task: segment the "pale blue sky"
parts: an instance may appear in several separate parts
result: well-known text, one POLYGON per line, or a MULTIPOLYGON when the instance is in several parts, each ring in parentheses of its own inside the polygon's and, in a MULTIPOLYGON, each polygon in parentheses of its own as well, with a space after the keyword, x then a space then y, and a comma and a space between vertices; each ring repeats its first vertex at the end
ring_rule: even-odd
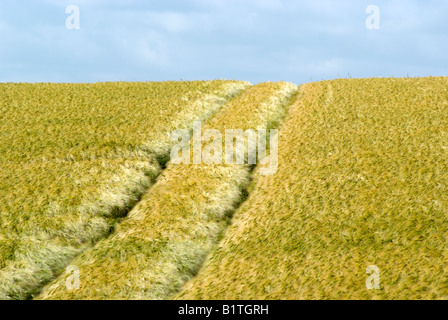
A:
POLYGON ((346 77, 370 77, 448 75, 448 1, 440 0, 419 1, 407 0, 396 1, 356 0, 86 0, 1 0, 0 5, 0 82, 66 82, 137 81, 228 79, 248 80, 253 82, 286 80, 296 83, 346 77), (366 9, 367 5, 376 5, 380 10, 380 30, 367 30, 365 23, 367 18, 366 9), (66 29, 67 5, 77 5, 80 10, 80 30, 66 29))

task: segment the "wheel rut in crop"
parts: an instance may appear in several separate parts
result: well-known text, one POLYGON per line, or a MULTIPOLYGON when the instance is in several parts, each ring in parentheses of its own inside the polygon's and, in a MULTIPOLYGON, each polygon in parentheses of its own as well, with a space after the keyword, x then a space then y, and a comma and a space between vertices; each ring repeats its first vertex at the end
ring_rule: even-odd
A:
MULTIPOLYGON (((250 189, 253 166, 248 165, 226 164, 178 165, 168 162, 166 168, 152 187, 133 208, 127 217, 117 227, 111 236, 100 241, 96 246, 77 257, 71 263, 79 268, 84 283, 79 290, 68 291, 65 286, 68 275, 62 275, 45 288, 37 299, 167 299, 177 293, 188 280, 195 276, 209 253, 218 242, 237 208, 247 199, 250 189)), ((227 129, 240 128, 244 130, 261 127, 271 129, 276 128, 284 116, 288 106, 294 101, 298 86, 286 83, 263 83, 250 88, 228 103, 219 113, 204 124, 204 130, 211 128, 223 132, 227 129)))

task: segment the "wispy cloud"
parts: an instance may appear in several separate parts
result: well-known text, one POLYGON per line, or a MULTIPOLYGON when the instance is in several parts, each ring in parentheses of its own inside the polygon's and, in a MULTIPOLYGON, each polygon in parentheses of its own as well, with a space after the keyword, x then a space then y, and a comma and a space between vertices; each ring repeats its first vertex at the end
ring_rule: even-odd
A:
POLYGON ((448 70, 446 23, 448 2, 432 0, 423 2, 415 0, 373 1, 381 9, 381 30, 367 30, 365 26, 365 9, 372 1, 361 0, 318 1, 291 0, 47 0, 22 2, 6 0, 0 3, 0 81, 83 81, 203 79, 226 78, 249 80, 253 82, 283 80, 299 83, 315 79, 327 79, 345 76, 350 73, 353 77, 446 74, 448 70), (81 30, 66 30, 66 5, 78 5, 81 11, 81 30))

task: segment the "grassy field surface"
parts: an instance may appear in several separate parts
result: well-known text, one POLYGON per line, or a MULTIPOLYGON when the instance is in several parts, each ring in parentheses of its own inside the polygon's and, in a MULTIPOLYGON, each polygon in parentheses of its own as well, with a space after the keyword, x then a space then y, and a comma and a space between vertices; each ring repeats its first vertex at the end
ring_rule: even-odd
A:
MULTIPOLYGON (((233 164, 213 165, 177 165, 169 164, 155 184, 119 226, 111 237, 101 241, 93 248, 76 258, 71 264, 79 267, 81 284, 80 290, 67 290, 66 281, 70 274, 63 274, 55 281, 45 288, 39 299, 166 299, 178 292, 182 285, 194 275, 211 249, 215 246, 228 222, 229 217, 244 197, 244 191, 250 179, 250 166, 233 164)), ((287 106, 297 90, 297 86, 287 83, 263 83, 247 89, 244 93, 230 101, 214 118, 204 124, 204 129, 216 129, 224 134, 225 129, 251 129, 272 127, 277 125, 284 115, 287 106)))
POLYGON ((159 163, 168 157, 171 144, 170 131, 180 128, 191 129, 193 120, 205 119, 213 115, 229 99, 247 87, 249 83, 229 81, 198 82, 67 84, 0 84, 0 200, 0 299, 22 299, 29 298, 58 273, 70 260, 108 234, 123 215, 130 209, 153 182, 161 170, 159 163))
POLYGON ((422 78, 418 79, 371 79, 327 81, 303 85, 299 96, 281 127, 279 144, 279 171, 273 176, 256 176, 248 199, 238 210, 218 247, 210 254, 198 275, 187 284, 176 298, 183 299, 448 299, 448 78, 422 78), (365 271, 370 264, 379 267, 380 290, 367 290, 366 281, 369 276, 365 271))
POLYGON ((390 299, 448 299, 448 90, 448 77, 343 79, 305 84, 300 86, 282 82, 251 85, 247 82, 231 81, 71 84, 0 84, 0 299, 390 299), (262 175, 263 164, 176 164, 169 162, 171 148, 176 144, 169 137, 175 128, 191 131, 194 120, 202 120, 202 130, 215 129, 223 135, 226 129, 258 129, 279 128, 278 171, 272 175, 262 175), (69 264, 80 269, 80 289, 71 290, 65 285, 72 274, 64 272, 69 264), (379 289, 369 290, 366 286, 369 266, 378 266, 379 289))

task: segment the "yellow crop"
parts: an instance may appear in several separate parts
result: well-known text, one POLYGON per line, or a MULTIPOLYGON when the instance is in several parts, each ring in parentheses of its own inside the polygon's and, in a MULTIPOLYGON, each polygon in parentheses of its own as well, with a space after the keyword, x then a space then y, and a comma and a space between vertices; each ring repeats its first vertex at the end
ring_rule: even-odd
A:
POLYGON ((67 84, 0 84, 0 299, 24 299, 35 293, 45 283, 52 279, 76 256, 107 235, 121 217, 134 205, 160 172, 160 163, 165 163, 171 146, 170 131, 179 128, 191 128, 193 121, 210 117, 230 98, 246 87, 248 83, 229 81, 198 82, 67 84))
MULTIPOLYGON (((111 237, 101 241, 92 249, 77 257, 71 264, 78 267, 81 277, 80 290, 67 290, 66 281, 70 274, 64 274, 46 288, 39 298, 44 299, 165 299, 176 293, 186 281, 194 275, 210 250, 218 241, 221 233, 227 224, 228 216, 242 200, 243 192, 250 178, 250 167, 246 165, 179 165, 169 164, 155 184, 119 226, 111 237)), ((207 122, 204 129, 211 128, 222 132, 226 129, 251 129, 272 127, 281 120, 287 103, 297 89, 296 85, 281 83, 265 83, 249 88, 240 96, 230 101, 214 118, 207 122)))
POLYGON ((292 107, 280 130, 279 149, 279 167, 277 175, 257 177, 248 199, 235 214, 232 222, 218 248, 211 253, 198 276, 186 285, 177 297, 184 299, 448 299, 448 78, 422 78, 418 79, 370 79, 326 81, 302 86, 297 103, 292 107), (377 266, 379 270, 379 289, 367 290, 366 281, 370 275, 365 272, 369 266, 377 266))
POLYGON ((236 81, 76 84, 0 84, 0 299, 196 299, 448 299, 448 77, 409 79, 345 79, 306 84, 299 87, 283 82, 255 85, 236 81), (279 127, 278 170, 274 175, 262 175, 263 164, 176 164, 170 161, 170 150, 176 144, 169 137, 176 128, 191 131, 194 120, 202 120, 202 130, 214 129, 223 134, 228 129, 266 129, 279 127), (80 289, 70 289, 66 285, 72 274, 65 271, 69 265, 80 269, 80 289))

